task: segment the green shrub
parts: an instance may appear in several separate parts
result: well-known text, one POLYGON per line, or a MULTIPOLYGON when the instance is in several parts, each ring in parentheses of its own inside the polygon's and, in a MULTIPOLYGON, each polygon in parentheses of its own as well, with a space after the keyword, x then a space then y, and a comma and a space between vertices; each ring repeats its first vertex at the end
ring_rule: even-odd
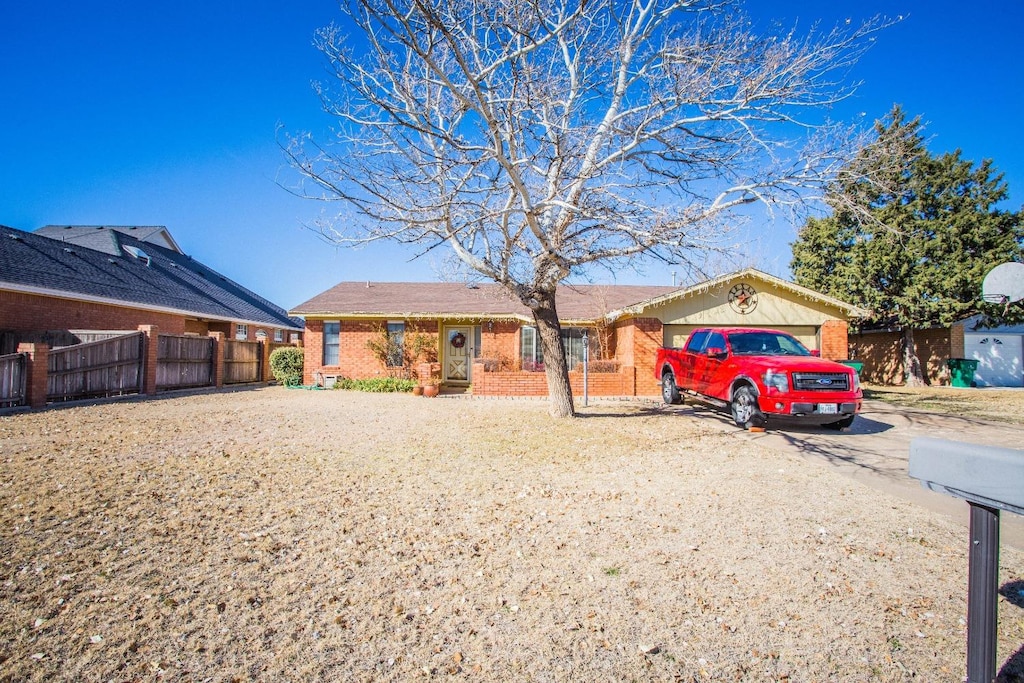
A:
POLYGON ((367 379, 339 379, 334 386, 338 389, 352 390, 376 393, 410 392, 417 383, 413 380, 390 377, 380 377, 367 379))
POLYGON ((291 346, 276 349, 271 354, 269 360, 271 370, 276 380, 285 385, 302 385, 304 358, 304 351, 300 348, 291 346))

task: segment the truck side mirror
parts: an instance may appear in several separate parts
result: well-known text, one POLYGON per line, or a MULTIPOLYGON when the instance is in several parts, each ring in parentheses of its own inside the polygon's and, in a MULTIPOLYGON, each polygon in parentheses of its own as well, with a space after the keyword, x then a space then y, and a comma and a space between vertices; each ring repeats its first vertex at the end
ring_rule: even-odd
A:
POLYGON ((706 355, 709 357, 716 357, 724 355, 725 353, 724 349, 717 347, 711 347, 706 350, 706 355))
POLYGON ((810 351, 810 355, 814 357, 820 357, 822 352, 818 349, 813 349, 811 350, 810 351))

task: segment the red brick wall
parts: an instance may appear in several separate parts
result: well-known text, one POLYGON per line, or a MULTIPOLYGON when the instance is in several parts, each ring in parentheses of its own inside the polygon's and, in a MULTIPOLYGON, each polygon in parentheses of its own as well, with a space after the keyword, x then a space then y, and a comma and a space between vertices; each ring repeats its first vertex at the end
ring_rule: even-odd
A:
POLYGON ((663 343, 663 325, 659 320, 650 318, 635 318, 616 323, 616 346, 618 353, 617 359, 625 366, 630 365, 635 366, 636 388, 636 396, 654 396, 660 393, 659 383, 653 374, 657 351, 663 343))
POLYGON ((168 334, 182 334, 187 330, 184 316, 138 309, 6 291, 0 291, 0 330, 10 330, 20 332, 39 332, 74 329, 135 330, 141 325, 148 324, 158 326, 161 332, 168 334))
POLYGON ((505 322, 485 322, 481 324, 481 348, 478 357, 510 362, 513 367, 519 367, 520 359, 520 348, 521 340, 520 331, 522 323, 515 321, 505 322))
MULTIPOLYGON (((896 386, 904 384, 904 375, 902 345, 902 331, 884 331, 863 333, 850 335, 850 349, 854 359, 865 363, 861 376, 864 381, 876 384, 896 386)), ((948 383, 948 372, 946 361, 951 357, 962 357, 963 349, 962 329, 958 335, 953 335, 949 329, 915 330, 914 337, 917 354, 922 364, 927 382, 934 385, 948 383), (956 348, 961 352, 959 356, 951 355, 956 348)))
MULTIPOLYGON (((340 324, 339 364, 330 366, 323 366, 323 320, 307 319, 303 342, 304 354, 304 384, 311 384, 314 380, 314 374, 318 371, 325 375, 336 375, 348 378, 362 379, 385 375, 388 371, 373 355, 367 347, 367 342, 376 335, 380 326, 388 323, 386 318, 371 320, 342 320, 340 324)), ((506 358, 515 365, 519 363, 520 322, 510 322, 481 323, 481 347, 479 354, 481 358, 498 359, 506 358)), ((441 323, 435 320, 421 321, 406 321, 406 335, 421 334, 432 336, 439 344, 441 323)))
POLYGON ((838 320, 828 320, 823 323, 820 329, 821 357, 832 360, 844 360, 849 358, 848 337, 848 325, 846 321, 838 320))
MULTIPOLYGON (((472 373, 473 396, 548 396, 546 376, 544 372, 484 372, 484 364, 474 363, 472 373)), ((631 367, 621 367, 618 373, 588 373, 587 384, 587 392, 589 396, 634 396, 634 388, 635 368, 631 367)), ((583 396, 583 371, 570 371, 569 378, 574 397, 578 399, 583 396)))

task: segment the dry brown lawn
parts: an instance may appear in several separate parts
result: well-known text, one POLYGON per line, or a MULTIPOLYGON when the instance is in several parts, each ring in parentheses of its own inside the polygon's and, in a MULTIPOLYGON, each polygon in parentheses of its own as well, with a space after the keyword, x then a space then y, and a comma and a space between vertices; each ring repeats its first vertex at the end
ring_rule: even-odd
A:
MULTIPOLYGON (((720 422, 673 415, 657 406, 629 402, 597 404, 570 422, 549 419, 544 402, 295 391, 276 387, 59 409, 0 417, 0 559, 0 681, 466 680, 471 681, 959 681, 965 670, 966 564, 963 529, 953 522, 793 456, 767 450, 724 431, 720 422)), ((998 654, 1007 681, 1024 665, 1023 554, 1003 548, 998 654)))
POLYGON ((904 387, 870 386, 865 388, 865 398, 884 401, 894 405, 974 418, 1024 425, 1024 390, 1017 389, 932 387, 912 388, 904 387))

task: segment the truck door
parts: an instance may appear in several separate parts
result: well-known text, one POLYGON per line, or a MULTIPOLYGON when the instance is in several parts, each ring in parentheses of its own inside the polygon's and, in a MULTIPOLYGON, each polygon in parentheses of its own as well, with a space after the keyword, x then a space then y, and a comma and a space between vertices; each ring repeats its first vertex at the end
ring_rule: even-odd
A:
POLYGON ((702 361, 703 350, 709 334, 709 330, 695 330, 688 339, 680 364, 680 375, 677 379, 677 385, 687 390, 697 390, 699 366, 702 361))
POLYGON ((719 369, 724 361, 726 349, 726 341, 724 335, 713 330, 709 336, 703 352, 698 356, 699 362, 697 369, 697 391, 703 394, 714 395, 717 388, 713 385, 714 379, 719 373, 719 369), (708 355, 713 351, 717 351, 717 355, 708 355))

